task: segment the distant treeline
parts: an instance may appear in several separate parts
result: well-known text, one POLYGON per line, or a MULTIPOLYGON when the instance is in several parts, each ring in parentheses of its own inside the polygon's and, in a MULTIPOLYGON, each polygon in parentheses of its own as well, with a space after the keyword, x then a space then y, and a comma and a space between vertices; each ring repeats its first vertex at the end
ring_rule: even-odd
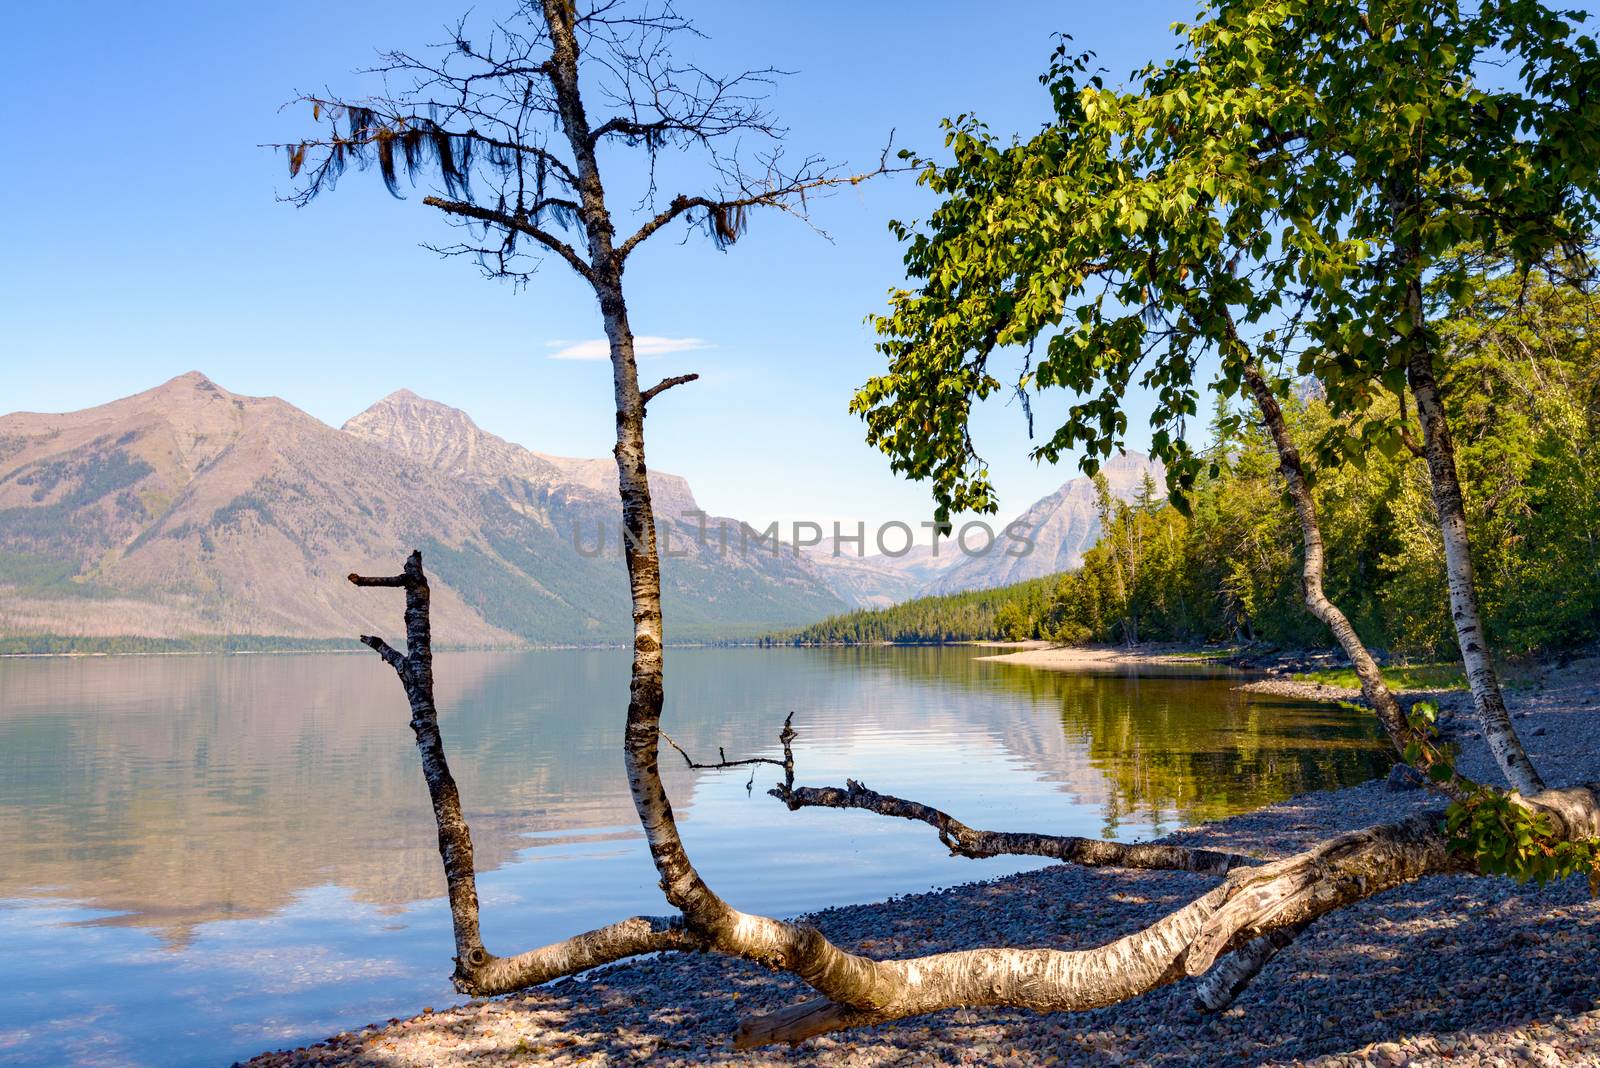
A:
POLYGON ((1050 576, 995 589, 926 597, 875 610, 859 610, 832 617, 800 630, 771 637, 768 642, 808 644, 874 644, 885 643, 926 644, 1000 638, 1018 630, 1018 637, 1026 637, 1030 628, 1014 626, 1019 620, 1044 618, 1064 576, 1050 576))
MULTIPOLYGON (((1447 397, 1467 505, 1480 594, 1496 648, 1506 653, 1570 646, 1600 637, 1600 363, 1590 325, 1600 301, 1579 291, 1536 285, 1525 291, 1511 279, 1483 283, 1464 313, 1443 330, 1447 397)), ((1213 420, 1210 475, 1191 493, 1191 515, 1182 515, 1147 486, 1132 503, 1100 496, 1103 535, 1077 571, 1000 589, 927 598, 879 610, 843 614, 773 640, 818 643, 913 642, 1037 638, 1067 642, 1151 640, 1258 640, 1282 646, 1326 645, 1329 637, 1303 607, 1299 530, 1283 492, 1275 452, 1253 421, 1224 410, 1213 420)), ((1425 466, 1402 436, 1375 433, 1382 420, 1336 421, 1311 385, 1284 402, 1303 454, 1318 458, 1315 493, 1328 552, 1327 593, 1349 615, 1368 644, 1416 655, 1452 651, 1456 640, 1446 604, 1442 549, 1425 466)))
POLYGON ((364 648, 356 639, 318 639, 255 635, 227 635, 163 638, 128 635, 103 637, 53 634, 0 636, 0 655, 41 654, 104 654, 237 653, 358 650, 364 648))

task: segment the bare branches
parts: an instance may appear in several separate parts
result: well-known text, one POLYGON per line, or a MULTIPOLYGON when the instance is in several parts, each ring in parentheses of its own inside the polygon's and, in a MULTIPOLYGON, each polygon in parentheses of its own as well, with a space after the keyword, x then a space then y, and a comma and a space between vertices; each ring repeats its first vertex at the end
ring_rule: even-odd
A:
POLYGON ((757 757, 729 760, 726 756, 724 747, 718 746, 719 760, 715 763, 702 763, 694 761, 690 755, 663 730, 660 737, 682 756, 687 767, 692 770, 720 770, 737 767, 765 764, 783 767, 783 761, 771 758, 757 757))
POLYGON ((791 727, 794 714, 792 710, 785 719, 783 728, 779 736, 784 755, 782 760, 764 757, 757 757, 729 760, 723 747, 718 747, 719 761, 714 764, 706 764, 697 762, 663 730, 658 731, 659 737, 680 754, 688 767, 693 770, 721 770, 735 767, 752 766, 750 781, 745 785, 748 792, 754 785, 755 765, 768 764, 784 769, 785 779, 782 785, 769 792, 779 796, 793 788, 794 764, 791 744, 798 733, 791 727))
POLYGON ((909 169, 911 165, 893 166, 889 163, 890 145, 885 147, 876 168, 854 173, 824 166, 819 158, 807 158, 796 171, 787 174, 780 168, 781 154, 775 153, 765 158, 766 172, 760 177, 748 175, 733 164, 722 173, 736 191, 724 195, 710 196, 677 195, 667 207, 651 218, 617 248, 619 263, 647 238, 675 219, 686 216, 691 225, 700 223, 721 248, 732 244, 743 234, 749 209, 771 207, 810 222, 805 209, 809 198, 848 185, 853 186, 878 176, 909 169))
POLYGON ((646 390, 641 393, 641 403, 646 404, 656 396, 670 388, 698 380, 699 373, 691 373, 683 375, 669 377, 646 390))
POLYGON ((526 215, 509 215, 502 211, 485 208, 469 202, 448 200, 432 196, 424 198, 423 203, 451 215, 472 219, 498 227, 511 233, 528 236, 542 246, 558 254, 581 276, 593 283, 596 277, 592 266, 570 245, 546 231, 530 223, 526 215))
POLYGON ((483 230, 483 240, 432 248, 446 255, 471 255, 490 276, 523 282, 531 272, 517 263, 528 252, 554 252, 594 285, 597 272, 617 273, 631 248, 672 219, 688 213, 721 246, 742 234, 748 209, 770 206, 804 218, 805 198, 831 186, 862 181, 889 168, 848 175, 811 156, 792 172, 781 166, 783 131, 763 103, 782 70, 768 67, 722 76, 673 55, 674 41, 700 35, 669 3, 626 4, 613 0, 592 0, 557 10, 541 3, 520 4, 511 18, 480 25, 471 33, 465 18, 452 28, 447 41, 420 52, 388 50, 366 74, 379 81, 381 91, 362 97, 302 92, 293 103, 309 106, 318 135, 270 147, 283 151, 298 188, 285 199, 302 206, 334 187, 346 170, 376 168, 389 191, 399 198, 402 175, 414 185, 431 178, 443 187, 424 202, 483 230), (612 257, 614 226, 605 205, 583 191, 599 188, 595 150, 607 142, 643 149, 641 209, 654 212, 612 257), (694 148, 702 154, 720 188, 700 196, 680 196, 660 212, 655 209, 656 155, 665 147, 694 148), (741 145, 755 139, 753 173, 741 161, 741 145), (571 244, 557 235, 562 230, 582 236, 571 244), (587 106, 607 114, 590 123, 587 106), (581 101, 576 90, 580 72, 585 84, 581 101))
POLYGON ((410 584, 410 576, 403 574, 397 576, 377 577, 366 577, 351 573, 347 577, 351 584, 362 587, 405 587, 410 584))

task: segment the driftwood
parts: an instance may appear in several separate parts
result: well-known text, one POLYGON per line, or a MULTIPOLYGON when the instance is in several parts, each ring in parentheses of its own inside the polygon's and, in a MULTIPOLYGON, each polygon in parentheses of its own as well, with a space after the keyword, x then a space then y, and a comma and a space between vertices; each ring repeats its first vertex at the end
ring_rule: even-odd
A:
POLYGON ((786 803, 791 810, 809 807, 865 810, 887 816, 924 822, 937 829, 939 840, 955 855, 972 858, 1018 855, 1045 857, 1084 866, 1183 871, 1222 875, 1239 866, 1257 863, 1244 855, 1155 843, 1125 843, 1071 836, 976 830, 932 806, 878 793, 853 780, 847 780, 846 788, 822 787, 774 788, 768 792, 786 803))

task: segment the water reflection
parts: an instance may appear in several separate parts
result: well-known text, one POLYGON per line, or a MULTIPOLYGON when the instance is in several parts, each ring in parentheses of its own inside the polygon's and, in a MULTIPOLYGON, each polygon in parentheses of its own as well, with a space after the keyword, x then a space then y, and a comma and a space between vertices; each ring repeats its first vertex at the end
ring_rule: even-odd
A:
MULTIPOLYGON (((441 888, 433 830, 398 687, 376 658, 349 656, 8 661, 0 672, 0 897, 51 896, 82 902, 126 922, 156 926, 177 943, 195 921, 269 914, 306 887, 334 883, 363 901, 389 907, 436 895, 441 888)), ((1340 712, 1238 692, 1225 679, 1188 669, 1087 674, 1047 672, 979 660, 971 649, 673 650, 667 723, 691 752, 770 753, 782 715, 797 710, 801 780, 820 781, 841 771, 928 800, 951 804, 949 785, 929 776, 928 750, 997 747, 1027 774, 1057 785, 1078 829, 1133 838, 1247 809, 1303 790, 1369 778, 1385 760, 1365 724, 1340 712)), ((480 870, 503 866, 536 835, 547 850, 567 840, 630 836, 633 815, 618 755, 626 662, 619 651, 441 655, 437 672, 445 733, 474 827, 480 870)), ((679 813, 688 824, 697 819, 692 778, 668 752, 662 762, 679 813)), ((993 796, 1008 786, 998 782, 955 792, 993 796)))
MULTIPOLYGON (((449 931, 433 828, 401 694, 390 670, 371 656, 0 660, 0 939, 18 982, 0 993, 0 1056, 23 1063, 207 1064, 448 1000, 449 931)), ((1242 694, 1226 678, 1193 670, 1058 674, 980 660, 974 649, 671 649, 667 729, 692 752, 773 755, 784 715, 796 711, 800 781, 835 784, 848 776, 944 807, 976 826, 1134 838, 1383 772, 1388 760, 1365 723, 1342 712, 1242 694)), ((619 754, 627 668, 622 651, 442 654, 435 664, 444 733, 475 835, 488 943, 508 952, 660 904, 655 876, 636 828, 619 754)), ((763 794, 776 772, 694 775, 669 752, 662 763, 689 850, 713 884, 738 906, 779 915, 1018 871, 1042 862, 1011 857, 975 862, 945 856, 924 827, 862 813, 788 810, 763 794)))

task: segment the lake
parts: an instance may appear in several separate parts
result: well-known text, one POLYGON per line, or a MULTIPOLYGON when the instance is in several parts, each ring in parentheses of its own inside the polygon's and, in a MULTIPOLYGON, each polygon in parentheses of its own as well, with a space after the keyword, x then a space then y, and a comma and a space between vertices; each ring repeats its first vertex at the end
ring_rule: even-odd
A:
MULTIPOLYGON (((0 1063, 23 1065, 212 1065, 449 1002, 452 944, 435 834, 401 691, 392 671, 371 655, 0 659, 0 946, 10 978, 0 989, 0 1063)), ((700 760, 776 754, 783 716, 795 711, 797 784, 828 785, 854 776, 876 789, 935 804, 975 827, 1138 839, 1383 773, 1391 762, 1365 719, 1341 710, 1237 691, 1227 673, 1185 665, 1064 674, 981 660, 981 648, 669 649, 665 730, 700 760)), ((435 668, 443 733, 475 837, 485 942, 508 954, 629 914, 665 912, 627 792, 620 753, 627 666, 622 650, 439 654, 435 668)), ((1048 861, 950 858, 927 826, 856 812, 787 809, 766 794, 779 768, 692 772, 665 746, 661 762, 689 852, 717 891, 741 909, 783 915, 1016 872, 1048 861)))

